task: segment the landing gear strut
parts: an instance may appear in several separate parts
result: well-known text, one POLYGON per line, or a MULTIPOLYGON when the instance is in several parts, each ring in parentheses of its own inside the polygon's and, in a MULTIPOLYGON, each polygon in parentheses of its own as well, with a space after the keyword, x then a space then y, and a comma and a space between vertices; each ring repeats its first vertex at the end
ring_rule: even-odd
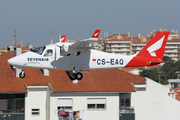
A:
POLYGON ((81 80, 83 78, 83 74, 80 72, 73 72, 75 71, 69 73, 71 74, 69 75, 72 80, 77 79, 77 80, 81 80))
POLYGON ((19 73, 19 77, 22 78, 26 77, 25 76, 25 75, 24 71, 23 71, 19 73))

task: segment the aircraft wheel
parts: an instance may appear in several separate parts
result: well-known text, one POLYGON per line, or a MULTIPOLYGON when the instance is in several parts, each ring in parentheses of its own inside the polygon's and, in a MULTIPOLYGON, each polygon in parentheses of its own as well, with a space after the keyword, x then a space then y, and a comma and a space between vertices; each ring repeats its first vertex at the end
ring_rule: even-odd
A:
POLYGON ((77 73, 76 73, 75 77, 77 80, 81 80, 83 78, 83 74, 79 72, 77 73))
POLYGON ((71 80, 75 80, 75 73, 72 72, 71 71, 69 76, 71 80))
POLYGON ((25 73, 24 72, 20 72, 19 76, 20 78, 24 78, 25 77, 25 73))

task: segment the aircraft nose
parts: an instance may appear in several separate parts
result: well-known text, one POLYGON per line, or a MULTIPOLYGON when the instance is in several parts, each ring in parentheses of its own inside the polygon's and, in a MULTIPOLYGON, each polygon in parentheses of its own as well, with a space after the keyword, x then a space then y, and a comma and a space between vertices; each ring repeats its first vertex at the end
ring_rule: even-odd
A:
POLYGON ((18 57, 14 57, 12 58, 7 61, 9 65, 14 66, 18 67, 16 66, 22 66, 22 62, 21 59, 16 58, 18 57))
POLYGON ((15 58, 12 58, 7 61, 9 65, 15 66, 14 65, 16 62, 15 58))

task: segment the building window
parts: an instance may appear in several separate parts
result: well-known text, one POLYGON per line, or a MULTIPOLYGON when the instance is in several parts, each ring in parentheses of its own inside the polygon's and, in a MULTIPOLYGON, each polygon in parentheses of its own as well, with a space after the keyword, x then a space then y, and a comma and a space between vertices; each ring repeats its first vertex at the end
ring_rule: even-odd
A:
POLYGON ((124 99, 121 99, 121 106, 124 106, 124 99))
POLYGON ((59 98, 58 101, 58 110, 64 110, 68 111, 72 110, 72 98, 59 98))
POLYGON ((2 109, 2 113, 8 113, 6 112, 11 113, 24 113, 24 96, 26 95, 22 94, 1 94, 0 97, 0 112, 2 109))
POLYGON ((32 115, 40 115, 40 109, 35 109, 37 108, 33 109, 32 109, 31 113, 32 111, 32 115))
POLYGON ((87 106, 88 110, 105 110, 106 108, 106 98, 88 98, 87 101, 87 106))
POLYGON ((5 99, 0 99, 0 110, 7 110, 7 100, 5 99))

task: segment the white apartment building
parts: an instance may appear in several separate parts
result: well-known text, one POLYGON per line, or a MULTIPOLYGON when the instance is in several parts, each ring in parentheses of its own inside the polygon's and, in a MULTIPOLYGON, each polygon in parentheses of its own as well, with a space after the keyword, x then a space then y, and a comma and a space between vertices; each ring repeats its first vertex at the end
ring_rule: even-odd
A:
MULTIPOLYGON (((116 33, 110 36, 103 38, 105 39, 100 39, 103 41, 102 44, 102 51, 113 53, 129 55, 137 53, 142 50, 142 49, 152 38, 158 31, 154 30, 152 32, 151 30, 151 35, 149 37, 149 33, 147 37, 141 36, 140 32, 138 35, 139 36, 130 37, 130 33, 126 34, 124 34, 116 33)), ((172 30, 169 35, 168 40, 166 46, 166 48, 165 55, 170 57, 171 58, 176 61, 180 59, 180 39, 176 29, 176 33, 172 30)))

